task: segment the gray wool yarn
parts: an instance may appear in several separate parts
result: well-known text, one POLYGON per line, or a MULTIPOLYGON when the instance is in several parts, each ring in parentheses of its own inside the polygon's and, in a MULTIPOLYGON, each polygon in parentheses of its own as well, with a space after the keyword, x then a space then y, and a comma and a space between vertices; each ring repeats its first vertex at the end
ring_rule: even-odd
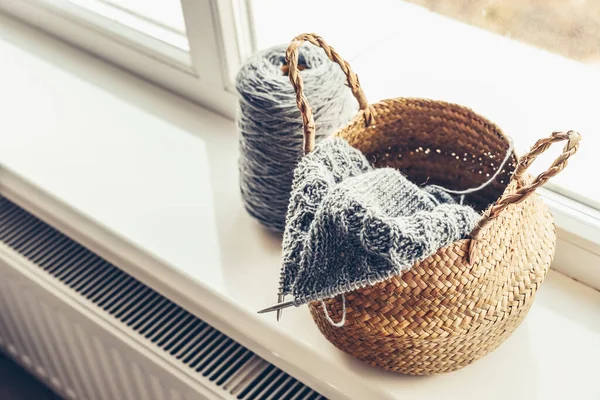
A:
MULTIPOLYGON (((241 194, 246 210, 266 227, 277 232, 283 232, 294 170, 302 154, 303 131, 301 116, 296 104, 295 93, 287 75, 281 69, 285 62, 286 46, 282 45, 259 52, 247 60, 237 75, 236 88, 239 95, 238 121, 240 153, 239 164, 241 194)), ((329 60, 322 49, 312 46, 302 46, 299 51, 299 64, 308 67, 300 73, 304 81, 304 91, 313 109, 316 126, 316 138, 317 142, 348 122, 357 113, 357 105, 346 83, 346 77, 337 65, 329 60)))
POLYGON ((454 199, 442 189, 430 186, 422 188, 409 181, 400 171, 389 168, 372 169, 364 155, 340 138, 330 138, 317 145, 315 151, 302 159, 297 167, 291 196, 286 229, 284 234, 282 275, 280 293, 293 295, 296 307, 311 301, 325 299, 382 281, 409 268, 416 262, 433 254, 439 249, 457 240, 467 237, 481 217, 473 208, 455 203, 454 199))

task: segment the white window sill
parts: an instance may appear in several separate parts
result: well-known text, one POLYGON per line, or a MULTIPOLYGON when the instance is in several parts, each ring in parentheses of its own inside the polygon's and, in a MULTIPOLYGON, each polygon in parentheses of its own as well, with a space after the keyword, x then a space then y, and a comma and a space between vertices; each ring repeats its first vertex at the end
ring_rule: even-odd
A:
POLYGON ((256 315, 256 310, 273 302, 279 269, 280 241, 259 227, 242 209, 237 182, 237 138, 233 123, 32 30, 0 17, 0 104, 5 114, 0 120, 0 192, 54 224, 89 247, 330 398, 431 398, 443 395, 447 398, 595 398, 600 394, 596 381, 596 367, 600 354, 600 293, 551 270, 527 319, 514 335, 495 352, 459 372, 427 378, 406 377, 371 368, 335 349, 319 333, 305 307, 287 311, 278 325, 272 315, 256 315))

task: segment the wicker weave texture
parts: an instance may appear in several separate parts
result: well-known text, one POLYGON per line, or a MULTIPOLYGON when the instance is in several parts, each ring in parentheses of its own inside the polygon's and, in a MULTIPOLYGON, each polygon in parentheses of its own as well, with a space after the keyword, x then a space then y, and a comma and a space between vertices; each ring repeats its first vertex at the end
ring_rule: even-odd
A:
MULTIPOLYGON (((400 276, 346 294, 346 321, 343 327, 335 327, 325 318, 325 312, 335 321, 342 319, 342 300, 338 298, 325 301, 327 311, 317 302, 309 304, 311 315, 325 337, 338 348, 372 365, 406 374, 427 375, 460 369, 495 349, 515 330, 527 313, 552 261, 556 239, 554 221, 548 209, 534 191, 566 166, 568 158, 577 151, 580 137, 575 131, 553 133, 549 138, 541 139, 519 160, 514 152, 492 184, 466 197, 464 201, 483 213, 482 220, 469 239, 461 240, 441 249, 400 276), (561 154, 547 170, 535 178, 524 172, 535 159, 552 144, 567 141, 561 154)), ((289 76, 297 94, 297 101, 304 121, 305 151, 313 151, 314 122, 308 101, 302 92, 302 79, 296 70, 297 48, 305 41, 324 48, 330 59, 342 67, 361 108, 357 116, 336 134, 364 153, 375 165, 398 168, 417 184, 435 184, 459 190, 478 186, 496 172, 510 147, 508 140, 497 126, 465 107, 440 101, 405 98, 389 99, 369 106, 352 69, 323 39, 313 34, 303 34, 294 39, 288 50, 289 76)))
MULTIPOLYGON (((321 332, 338 348, 372 365, 407 374, 425 375, 451 371, 466 366, 494 349, 507 338, 520 323, 532 304, 536 290, 542 282, 551 262, 555 243, 555 231, 551 215, 538 196, 532 196, 519 205, 512 205, 490 224, 477 241, 477 250, 472 260, 468 260, 469 240, 459 241, 439 250, 436 254, 417 264, 409 271, 372 287, 346 294, 346 324, 340 328, 333 327, 325 318, 320 303, 310 303, 311 313, 321 332)), ((326 300, 329 316, 335 320, 340 320, 342 311, 339 299, 326 300)))

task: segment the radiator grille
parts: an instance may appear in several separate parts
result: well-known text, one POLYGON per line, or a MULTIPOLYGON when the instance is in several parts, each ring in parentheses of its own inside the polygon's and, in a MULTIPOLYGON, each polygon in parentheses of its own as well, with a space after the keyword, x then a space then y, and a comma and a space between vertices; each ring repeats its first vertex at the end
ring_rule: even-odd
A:
POLYGON ((0 197, 0 240, 43 270, 134 331, 139 339, 148 341, 193 372, 198 378, 207 380, 225 396, 240 399, 283 399, 306 400, 325 399, 321 395, 252 352, 243 346, 113 265, 5 198, 0 197))

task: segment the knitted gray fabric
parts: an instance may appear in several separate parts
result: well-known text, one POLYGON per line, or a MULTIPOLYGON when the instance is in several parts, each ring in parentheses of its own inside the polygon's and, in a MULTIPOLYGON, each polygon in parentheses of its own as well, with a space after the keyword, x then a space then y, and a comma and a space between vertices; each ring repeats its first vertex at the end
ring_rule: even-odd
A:
POLYGON ((284 235, 281 294, 293 294, 295 306, 315 300, 327 298, 382 281, 411 267, 414 263, 427 257, 454 241, 467 237, 481 216, 470 207, 456 204, 451 196, 439 189, 431 187, 423 189, 412 183, 398 171, 390 168, 372 169, 364 155, 340 138, 330 138, 320 143, 313 152, 303 158, 296 169, 284 235))

